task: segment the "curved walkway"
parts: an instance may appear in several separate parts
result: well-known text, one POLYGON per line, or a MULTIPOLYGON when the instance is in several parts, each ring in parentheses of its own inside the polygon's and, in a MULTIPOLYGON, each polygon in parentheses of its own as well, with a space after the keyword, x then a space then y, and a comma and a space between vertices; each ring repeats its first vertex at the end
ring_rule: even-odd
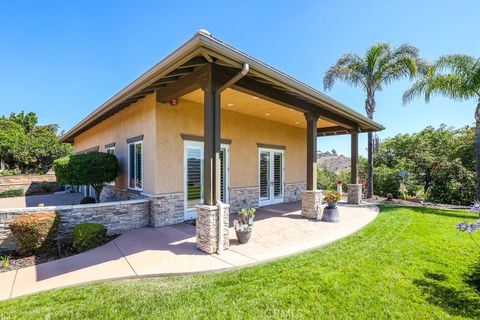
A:
POLYGON ((224 270, 263 262, 322 246, 354 233, 375 219, 379 211, 376 206, 367 204, 356 206, 340 204, 341 223, 327 223, 303 218, 300 214, 300 202, 265 207, 257 210, 255 226, 249 243, 242 245, 237 244, 234 228, 230 228, 230 248, 221 255, 210 255, 197 250, 195 246, 195 227, 187 224, 181 224, 165 227, 136 229, 125 233, 114 240, 98 248, 70 257, 38 265, 0 274, 0 300, 24 295, 50 289, 103 280, 127 278, 151 275, 173 275, 224 270))

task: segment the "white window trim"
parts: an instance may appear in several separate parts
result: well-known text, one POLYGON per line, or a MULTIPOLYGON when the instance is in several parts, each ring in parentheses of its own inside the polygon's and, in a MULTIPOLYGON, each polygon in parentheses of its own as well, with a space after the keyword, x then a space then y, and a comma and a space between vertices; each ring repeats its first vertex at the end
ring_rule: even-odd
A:
POLYGON ((105 152, 108 153, 109 153, 110 150, 113 150, 113 154, 116 155, 116 150, 115 146, 113 146, 111 147, 105 148, 105 152))
MULTIPOLYGON (((133 142, 127 144, 127 149, 128 165, 127 172, 128 170, 128 175, 127 188, 130 190, 143 191, 144 179, 144 155, 143 140, 139 141, 133 142), (139 145, 137 144, 142 144, 141 151, 141 159, 142 161, 141 166, 142 170, 141 177, 141 184, 142 184, 141 188, 135 187, 137 186, 131 187, 130 186, 131 177, 130 174, 130 158, 131 160, 130 153, 130 145, 135 145, 133 146, 139 145)), ((136 157, 134 157, 135 162, 136 161, 136 157)), ((134 150, 136 150, 135 146, 134 150)))
MULTIPOLYGON (((105 152, 108 153, 110 152, 109 151, 113 150, 113 153, 109 153, 114 155, 116 156, 116 150, 115 146, 110 146, 112 147, 105 148, 105 152)), ((116 179, 112 180, 114 181, 108 182, 106 183, 107 185, 114 186, 116 185, 116 179)), ((143 147, 142 145, 142 149, 143 151, 143 147)))
MULTIPOLYGON (((257 167, 258 173, 258 186, 259 194, 258 192, 259 205, 260 207, 273 204, 281 203, 285 202, 285 150, 281 149, 267 148, 258 148, 258 163, 257 167), (276 198, 270 194, 268 199, 262 199, 260 195, 260 156, 262 152, 277 153, 282 153, 282 182, 281 186, 282 190, 282 196, 276 198)), ((271 169, 270 174, 274 170, 271 169)))
MULTIPOLYGON (((187 147, 196 147, 202 149, 202 161, 204 158, 204 142, 200 141, 184 140, 184 152, 183 175, 184 197, 184 213, 190 212, 195 210, 193 209, 188 209, 188 201, 187 197, 188 195, 187 170, 187 147)), ((230 176, 230 144, 221 144, 221 148, 224 148, 226 151, 225 160, 226 164, 225 181, 226 186, 225 187, 225 202, 229 203, 230 176)), ((204 183, 203 171, 202 174, 202 187, 204 183)), ((203 205, 203 187, 202 190, 202 197, 201 202, 203 205)))

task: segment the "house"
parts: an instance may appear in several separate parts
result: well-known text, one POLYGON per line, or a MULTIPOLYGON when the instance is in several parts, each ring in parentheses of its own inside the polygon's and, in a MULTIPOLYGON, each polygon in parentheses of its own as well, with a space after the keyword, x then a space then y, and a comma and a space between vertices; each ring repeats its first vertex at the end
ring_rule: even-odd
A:
POLYGON ((101 193, 103 201, 147 197, 151 199, 151 226, 163 226, 194 218, 203 205, 213 210, 218 200, 228 204, 232 213, 243 207, 256 207, 302 199, 305 216, 314 215, 320 199, 316 186, 316 174, 317 136, 337 134, 350 134, 352 138, 352 172, 351 201, 355 202, 362 193, 357 181, 358 133, 383 130, 382 126, 318 91, 215 38, 204 30, 200 30, 187 42, 103 104, 62 136, 62 142, 72 143, 77 153, 93 151, 110 152, 117 156, 120 164, 120 176, 101 193))

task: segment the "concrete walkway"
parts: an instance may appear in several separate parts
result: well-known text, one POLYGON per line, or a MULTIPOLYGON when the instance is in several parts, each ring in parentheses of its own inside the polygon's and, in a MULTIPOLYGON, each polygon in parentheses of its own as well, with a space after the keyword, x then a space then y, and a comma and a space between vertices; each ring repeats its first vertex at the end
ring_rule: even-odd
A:
POLYGON ((163 275, 184 274, 229 269, 267 261, 325 245, 355 232, 374 220, 378 213, 378 207, 371 205, 351 206, 344 204, 339 204, 341 219, 340 223, 327 223, 303 218, 300 214, 300 202, 265 207, 257 210, 256 219, 252 236, 249 243, 240 246, 237 242, 234 229, 230 229, 230 249, 225 251, 223 255, 210 255, 197 250, 195 246, 195 227, 187 224, 156 228, 146 228, 129 231, 110 242, 100 247, 81 254, 50 262, 5 273, 0 273, 0 300, 29 294, 45 290, 96 281, 150 275, 163 275))

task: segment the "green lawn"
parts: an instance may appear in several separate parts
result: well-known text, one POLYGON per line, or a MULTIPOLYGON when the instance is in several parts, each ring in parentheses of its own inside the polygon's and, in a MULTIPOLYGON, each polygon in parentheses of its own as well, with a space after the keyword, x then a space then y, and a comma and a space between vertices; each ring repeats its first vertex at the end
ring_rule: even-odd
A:
POLYGON ((78 318, 82 319, 103 318, 187 319, 202 318, 215 319, 284 318, 379 319, 396 318, 407 319, 480 318, 480 251, 466 235, 455 230, 455 224, 467 218, 472 220, 476 217, 468 212, 418 208, 382 207, 379 217, 367 227, 354 235, 324 248, 267 264, 216 274, 120 281, 57 290, 0 303, 0 318, 18 318, 33 319, 40 318, 57 319, 78 318))

